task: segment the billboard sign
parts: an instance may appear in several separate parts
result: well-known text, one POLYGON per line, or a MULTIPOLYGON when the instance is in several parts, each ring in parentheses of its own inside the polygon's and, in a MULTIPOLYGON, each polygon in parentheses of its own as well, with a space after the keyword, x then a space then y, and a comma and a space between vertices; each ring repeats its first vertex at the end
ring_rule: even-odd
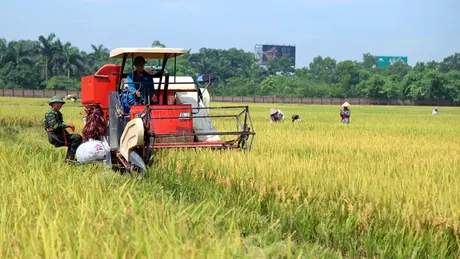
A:
POLYGON ((288 57, 291 61, 293 66, 295 66, 295 59, 296 55, 295 50, 295 46, 272 45, 271 45, 262 45, 262 53, 263 51, 262 60, 262 64, 266 64, 268 60, 275 60, 275 61, 282 57, 288 57))
POLYGON ((393 64, 399 61, 401 61, 406 64, 408 59, 406 56, 376 56, 377 62, 377 67, 385 67, 393 64))

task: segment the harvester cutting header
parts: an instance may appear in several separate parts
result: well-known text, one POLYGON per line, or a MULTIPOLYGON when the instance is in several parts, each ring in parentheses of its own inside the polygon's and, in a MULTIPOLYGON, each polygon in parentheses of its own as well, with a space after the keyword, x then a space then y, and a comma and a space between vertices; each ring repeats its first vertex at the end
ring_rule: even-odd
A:
MULTIPOLYGON (((113 163, 130 172, 134 170, 143 173, 153 154, 158 150, 176 148, 200 148, 250 150, 255 133, 253 128, 248 106, 204 107, 202 90, 191 76, 176 76, 176 58, 185 54, 185 50, 176 48, 119 48, 111 51, 110 58, 118 58, 123 59, 121 65, 107 64, 101 67, 95 74, 81 78, 82 105, 86 106, 94 104, 100 105, 104 113, 104 120, 108 128, 107 132, 113 160, 120 163, 113 163), (218 132, 211 118, 235 118, 237 129, 234 131, 218 132), (159 72, 152 74, 148 73, 143 69, 147 59, 158 60, 162 64, 159 72), (174 58, 174 68, 172 77, 166 70, 167 61, 174 58), (238 109, 234 114, 217 115, 213 113, 223 109, 238 109), (127 73, 123 73, 129 58, 137 69, 127 73), (220 138, 225 135, 234 136, 231 140, 225 141, 220 138)), ((207 85, 211 84, 210 80, 207 85)))

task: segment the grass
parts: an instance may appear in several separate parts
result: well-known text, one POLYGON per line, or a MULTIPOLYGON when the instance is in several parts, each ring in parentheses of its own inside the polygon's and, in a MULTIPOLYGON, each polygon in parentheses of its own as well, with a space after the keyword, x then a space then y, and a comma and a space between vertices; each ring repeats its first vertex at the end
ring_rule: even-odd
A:
MULTIPOLYGON (((304 119, 304 123, 291 123, 287 120, 277 124, 268 123, 268 105, 250 104, 257 136, 251 153, 208 151, 173 151, 156 154, 155 164, 141 181, 117 174, 98 165, 79 167, 63 164, 65 149, 55 149, 48 142, 41 124, 48 107, 45 99, 0 98, 0 189, 4 192, 0 199, 0 252, 2 257, 97 258, 300 258, 377 257, 381 258, 460 257, 460 179, 460 141, 459 135, 460 112, 458 108, 442 107, 440 116, 431 116, 432 107, 352 106, 351 125, 341 125, 338 113, 340 107, 283 105, 278 106, 289 117, 296 112, 304 119)), ((76 125, 78 133, 83 128, 79 104, 67 103, 62 110, 65 120, 76 125)), ((216 121, 217 127, 232 129, 234 122, 216 121)))

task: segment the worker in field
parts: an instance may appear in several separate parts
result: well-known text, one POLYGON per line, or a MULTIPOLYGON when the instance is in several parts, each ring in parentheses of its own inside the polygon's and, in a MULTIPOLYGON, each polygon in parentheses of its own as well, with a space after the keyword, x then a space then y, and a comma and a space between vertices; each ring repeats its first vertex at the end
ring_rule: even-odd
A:
POLYGON ((70 94, 68 94, 65 98, 65 99, 70 100, 73 102, 74 102, 78 99, 76 97, 70 94))
POLYGON ((435 107, 433 111, 432 110, 432 115, 440 115, 440 110, 439 112, 438 107, 435 107))
POLYGON ((291 117, 292 121, 293 122, 302 122, 302 120, 299 115, 294 115, 291 117))
POLYGON ((343 109, 344 110, 340 110, 341 122, 343 123, 347 123, 347 125, 350 121, 351 111, 349 109, 350 104, 347 102, 346 102, 342 105, 343 109))
POLYGON ((270 123, 276 122, 280 122, 283 118, 284 120, 284 115, 281 110, 275 108, 271 108, 270 111, 270 123))
POLYGON ((127 76, 128 89, 127 102, 129 106, 136 105, 142 105, 146 104, 146 99, 149 95, 152 99, 154 96, 154 91, 153 78, 149 73, 144 70, 146 62, 142 56, 139 56, 134 59, 133 64, 135 66, 135 70, 127 76))
POLYGON ((74 132, 76 128, 71 124, 64 124, 62 114, 60 110, 65 103, 61 97, 57 96, 53 96, 48 103, 52 108, 45 114, 44 127, 47 132, 48 136, 49 143, 57 147, 67 146, 68 148, 65 158, 66 163, 73 162, 75 159, 75 154, 78 147, 82 142, 82 137, 78 134, 72 134, 68 133, 66 129, 69 128, 74 132))

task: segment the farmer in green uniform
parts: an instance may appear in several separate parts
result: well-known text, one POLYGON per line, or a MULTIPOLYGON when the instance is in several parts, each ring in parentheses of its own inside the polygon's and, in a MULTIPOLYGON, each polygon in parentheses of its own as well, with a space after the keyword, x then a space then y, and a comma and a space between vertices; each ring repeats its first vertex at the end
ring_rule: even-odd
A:
POLYGON ((48 134, 49 143, 57 147, 67 146, 68 148, 65 160, 67 163, 71 162, 75 160, 75 154, 78 147, 82 142, 82 137, 78 134, 71 134, 67 132, 66 128, 70 128, 74 133, 75 127, 71 124, 64 124, 62 114, 60 110, 65 102, 61 97, 57 96, 53 96, 48 103, 52 108, 45 114, 44 127, 48 134))

